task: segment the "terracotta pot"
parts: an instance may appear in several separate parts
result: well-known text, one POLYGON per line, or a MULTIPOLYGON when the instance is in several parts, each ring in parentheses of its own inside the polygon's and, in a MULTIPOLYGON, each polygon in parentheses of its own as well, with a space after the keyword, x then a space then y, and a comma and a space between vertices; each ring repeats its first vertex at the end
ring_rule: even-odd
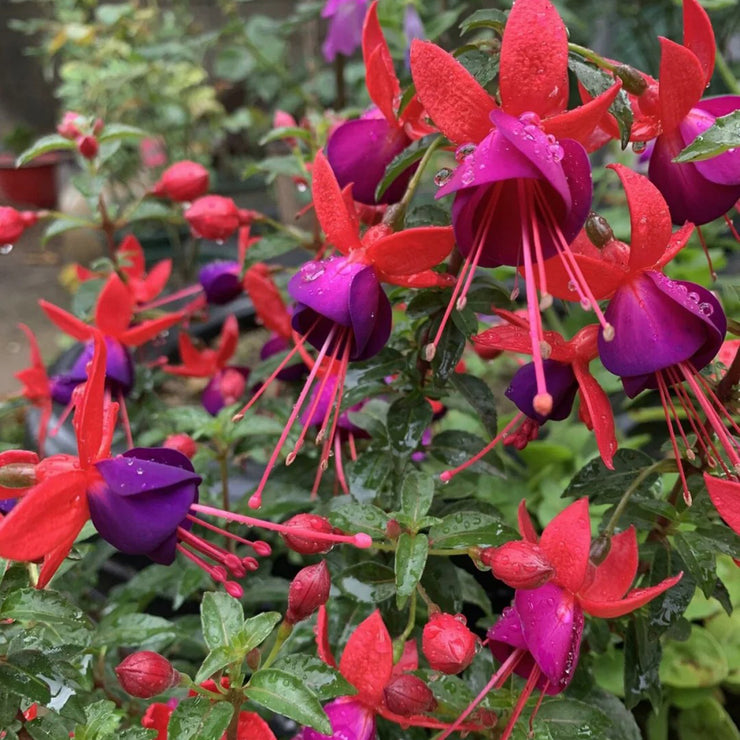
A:
POLYGON ((0 203, 18 206, 34 206, 38 208, 55 208, 57 203, 57 166, 60 160, 59 153, 50 152, 40 156, 22 168, 15 168, 15 158, 8 154, 0 154, 0 203))

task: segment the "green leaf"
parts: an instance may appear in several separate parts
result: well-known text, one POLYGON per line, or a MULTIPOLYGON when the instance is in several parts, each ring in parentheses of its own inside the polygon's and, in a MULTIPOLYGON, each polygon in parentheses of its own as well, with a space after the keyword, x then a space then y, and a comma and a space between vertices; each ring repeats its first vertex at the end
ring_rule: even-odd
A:
POLYGON ((222 646, 211 650, 206 657, 195 675, 194 682, 199 684, 212 676, 219 671, 243 657, 243 654, 237 651, 231 646, 222 646))
POLYGON ((487 383, 475 376, 465 373, 454 373, 451 377, 452 384, 461 394, 476 412, 487 432, 494 438, 497 432, 497 415, 495 398, 487 383))
POLYGON ((213 740, 221 737, 229 725, 234 709, 230 703, 223 701, 214 703, 205 697, 187 698, 180 702, 174 710, 170 718, 168 726, 168 740, 213 740))
POLYGON ((97 228, 95 222, 91 220, 68 216, 57 216, 48 225, 42 238, 42 244, 46 244, 53 237, 71 230, 82 228, 97 228))
POLYGON ((287 656, 276 663, 275 668, 286 672, 300 679, 320 701, 326 701, 341 696, 349 696, 355 694, 356 690, 341 674, 338 670, 329 666, 316 656, 296 654, 287 656))
POLYGON ((484 9, 476 11, 462 21, 459 25, 461 36, 469 32, 469 31, 484 28, 491 28, 500 34, 502 33, 506 22, 507 15, 504 11, 496 9, 484 9))
POLYGON ((0 663, 0 693, 7 694, 16 694, 28 698, 29 700, 45 704, 49 702, 51 697, 49 685, 32 671, 25 666, 9 663, 0 663))
MULTIPOLYGON (((436 375, 441 382, 446 381, 455 371, 464 351, 468 337, 457 325, 454 321, 448 321, 437 345, 435 355, 431 364, 436 375)), ((436 334, 436 322, 432 322, 432 326, 436 334)), ((430 337, 435 336, 431 332, 430 337)))
POLYGON ((449 226, 451 222, 451 217, 449 211, 436 204, 419 204, 408 210, 405 217, 404 224, 407 229, 409 228, 427 226, 449 226))
POLYGON ((310 143, 311 139, 311 133, 305 128, 297 127, 279 127, 272 130, 258 141, 260 146, 264 146, 270 142, 283 140, 289 138, 294 138, 301 139, 310 143))
POLYGON ((411 535, 403 532, 398 539, 395 557, 396 604, 398 609, 404 608, 409 597, 414 591, 424 571, 429 548, 427 535, 421 534, 411 535))
MULTIPOLYGON (((435 435, 429 450, 432 456, 443 462, 451 468, 455 468, 465 463, 481 451, 488 443, 473 433, 460 430, 446 430, 435 435)), ((502 477, 501 471, 488 461, 496 459, 495 452, 491 451, 482 458, 471 465, 468 469, 472 472, 502 477)))
POLYGON ((441 523, 432 527, 429 532, 430 544, 435 548, 466 548, 474 546, 497 546, 517 538, 516 532, 504 525, 501 520, 491 515, 476 511, 458 511, 444 517, 441 523))
POLYGON ((117 731, 122 719, 121 713, 113 702, 108 700, 100 700, 85 707, 86 722, 84 726, 79 725, 75 726, 74 736, 75 740, 111 740, 118 735, 117 731))
POLYGON ((352 533, 364 532, 375 538, 384 538, 389 518, 387 514, 377 507, 367 504, 363 504, 343 497, 332 500, 332 510, 328 516, 330 522, 341 530, 352 533))
POLYGON ((705 740, 709 738, 716 740, 740 740, 740 732, 731 717, 718 701, 713 698, 708 698, 689 709, 680 712, 677 719, 677 727, 679 740, 705 740))
POLYGON ((707 598, 713 594, 717 580, 716 569, 716 548, 704 538, 692 532, 679 532, 674 535, 673 542, 675 547, 688 570, 696 581, 699 587, 707 598))
POLYGON ((543 702, 537 715, 537 722, 545 723, 553 740, 572 740, 576 738, 600 738, 613 737, 606 732, 610 729, 611 722, 605 713, 600 709, 590 704, 569 698, 557 700, 551 700, 543 702))
POLYGON ((407 147, 392 159, 390 163, 386 166, 385 172, 376 189, 375 194, 376 201, 380 201, 385 192, 395 180, 411 166, 423 157, 427 149, 436 137, 436 135, 430 135, 416 141, 407 147))
POLYGON ((740 147, 740 110, 736 110, 727 115, 716 119, 715 123, 701 134, 687 147, 681 151, 673 161, 679 163, 693 162, 711 158, 735 148, 740 147))
POLYGON ((172 642, 177 636, 176 625, 162 617, 146 614, 125 614, 120 616, 104 619, 97 632, 92 645, 97 647, 110 646, 122 646, 135 647, 141 650, 159 650, 172 642))
POLYGON ((225 593, 217 592, 209 592, 204 594, 201 606, 201 621, 204 638, 207 645, 211 650, 220 647, 233 645, 244 623, 244 618, 242 606, 237 600, 225 593))
POLYGON ((52 134, 40 138, 20 154, 16 160, 16 167, 20 167, 47 152, 59 150, 71 150, 75 149, 76 145, 74 141, 65 138, 58 134, 52 134))
POLYGON ((327 735, 332 735, 331 725, 321 705, 316 697, 300 678, 284 671, 271 668, 255 672, 245 693, 250 700, 268 709, 291 719, 302 725, 310 726, 318 732, 327 735))
POLYGON ((386 450, 371 450, 365 451, 347 466, 346 477, 350 495, 359 502, 369 502, 382 492, 392 469, 392 459, 386 450))
POLYGON ((59 715, 51 712, 35 719, 31 722, 25 723, 24 728, 34 740, 60 740, 60 738, 68 738, 70 734, 70 728, 59 715))
POLYGON ((625 637, 625 647, 624 680, 625 702, 627 708, 632 709, 642 699, 648 699, 656 711, 661 705, 661 688, 659 674, 661 659, 661 642, 653 637, 650 631, 646 620, 640 616, 629 621, 625 637))
POLYGON ((434 495, 434 483, 430 475, 417 471, 412 471, 404 477, 401 490, 401 510, 410 522, 414 524, 422 520, 430 509, 434 495))
POLYGON ((499 57, 482 51, 476 48, 466 48, 456 55, 457 61, 461 63, 483 88, 495 78, 499 70, 499 57))
POLYGON ((387 421, 388 436, 392 446, 400 455, 406 455, 416 450, 420 443, 423 435, 432 422, 433 412, 431 406, 421 393, 413 393, 398 399, 392 403, 388 410, 387 421))
POLYGON ((101 144, 112 141, 118 141, 126 139, 138 139, 143 138, 149 135, 146 131, 134 126, 114 123, 115 124, 107 124, 97 139, 101 144))
POLYGON ((236 643, 240 651, 245 655, 254 648, 260 645, 271 633, 276 625, 281 619, 281 614, 277 612, 265 612, 248 619, 246 619, 236 639, 236 643))
POLYGON ((371 562, 362 562, 349 567, 343 571, 333 579, 334 584, 345 594, 349 596, 355 601, 367 604, 375 604, 393 597, 396 591, 394 570, 386 566, 371 562))
POLYGON ((660 666, 660 679, 666 685, 681 688, 694 688, 716 686, 729 675, 729 668, 725 654, 717 640, 704 628, 694 624, 688 640, 682 642, 667 641, 663 649, 663 659, 660 666))

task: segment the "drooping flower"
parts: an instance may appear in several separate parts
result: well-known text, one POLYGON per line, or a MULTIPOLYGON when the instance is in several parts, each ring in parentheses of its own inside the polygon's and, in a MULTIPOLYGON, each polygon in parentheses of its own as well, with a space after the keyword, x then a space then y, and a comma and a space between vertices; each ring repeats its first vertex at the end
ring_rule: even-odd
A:
POLYGON ((244 394, 249 373, 249 368, 238 366, 228 366, 228 362, 236 350, 239 334, 238 323, 234 315, 229 315, 224 322, 217 349, 206 348, 199 350, 195 347, 189 335, 182 331, 179 336, 179 350, 183 365, 166 365, 162 368, 167 372, 184 377, 211 378, 203 392, 202 403, 208 412, 215 416, 223 407, 236 403, 244 394))
POLYGON ((327 0, 321 13, 322 18, 329 19, 329 26, 322 50, 326 62, 332 62, 338 54, 349 56, 360 46, 363 22, 369 0, 327 0))
POLYGON ((199 163, 187 160, 176 163, 167 168, 161 175, 159 179, 152 189, 152 194, 165 197, 177 202, 190 202, 204 195, 208 191, 210 178, 208 170, 199 163))
POLYGON ((376 0, 369 8, 363 24, 362 37, 363 56, 366 70, 366 83, 373 107, 360 118, 343 123, 333 130, 326 145, 326 156, 341 187, 352 185, 352 197, 360 203, 369 205, 397 203, 401 198, 416 167, 409 167, 391 183, 379 200, 376 200, 376 190, 390 162, 414 140, 430 130, 420 122, 421 109, 416 99, 412 100, 399 115, 398 108, 401 95, 400 83, 395 73, 392 58, 378 20, 376 0))
POLYGON ((30 211, 19 211, 14 208, 7 206, 0 206, 0 244, 7 245, 12 245, 23 233, 28 228, 36 223, 38 219, 38 213, 30 211))
MULTIPOLYGON (((336 378, 334 396, 322 427, 326 431, 320 461, 320 469, 327 467, 338 422, 345 376, 350 362, 371 358, 384 346, 391 329, 391 307, 379 282, 386 281, 413 287, 445 284, 445 276, 430 269, 450 253, 453 237, 449 227, 420 227, 394 234, 384 223, 371 228, 360 239, 356 214, 348 206, 326 158, 319 152, 313 166, 313 200, 318 219, 329 242, 340 252, 340 256, 305 263, 290 282, 287 290, 296 302, 291 326, 299 338, 296 344, 273 374, 234 419, 239 420, 298 351, 304 352, 306 342, 319 351, 310 373, 267 465, 261 481, 250 499, 250 506, 258 508, 265 484, 293 424, 299 416, 315 381, 319 389, 310 406, 319 402, 331 376, 336 378)), ((306 425, 287 461, 291 463, 307 435, 306 425)), ((309 409, 307 419, 313 415, 309 409)))
MULTIPOLYGON (((577 665, 585 612, 600 618, 614 618, 634 611, 676 584, 682 576, 682 572, 653 586, 629 590, 638 570, 638 546, 634 527, 612 536, 608 555, 598 564, 591 561, 591 533, 588 499, 582 498, 572 503, 549 523, 538 539, 523 500, 519 507, 519 526, 524 542, 537 549, 539 558, 550 565, 546 580, 539 579, 534 588, 524 588, 518 576, 513 605, 505 609, 488 633, 489 646, 501 665, 487 685, 457 722, 462 721, 472 709, 491 689, 501 687, 513 672, 525 678, 527 682, 501 735, 501 740, 507 739, 532 693, 537 689, 548 695, 559 694, 569 685, 577 665)), ((493 576, 506 577, 510 572, 508 563, 503 570, 493 570, 493 576)), ((503 551, 520 543, 508 543, 496 549, 503 551)), ((458 723, 439 739, 444 740, 458 723)))
POLYGON ((195 236, 219 242, 223 242, 235 233, 240 226, 249 225, 254 217, 254 212, 239 208, 231 198, 217 195, 207 195, 196 199, 184 212, 184 216, 195 236))

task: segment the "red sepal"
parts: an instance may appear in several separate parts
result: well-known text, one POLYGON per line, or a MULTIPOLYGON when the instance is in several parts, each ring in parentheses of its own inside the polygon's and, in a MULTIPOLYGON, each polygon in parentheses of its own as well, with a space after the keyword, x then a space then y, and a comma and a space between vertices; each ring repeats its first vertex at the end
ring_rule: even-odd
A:
POLYGON ((429 226, 409 229, 391 234, 372 243, 366 250, 367 257, 378 270, 391 276, 398 275, 412 275, 436 266, 450 254, 455 242, 452 227, 442 226, 429 226))
POLYGON ((535 544, 538 543, 538 537, 530 516, 526 506, 526 500, 522 499, 519 504, 517 511, 518 525, 519 532, 524 540, 535 544))
POLYGON ((201 351, 196 348, 189 335, 183 332, 179 336, 179 351, 183 364, 179 366, 164 365, 163 369, 167 372, 183 377, 208 377, 214 374, 217 368, 214 360, 215 356, 214 351, 208 349, 201 351))
POLYGON ((709 84, 714 69, 716 44, 714 32, 709 18, 705 10, 697 0, 683 0, 683 45, 689 49, 698 59, 704 72, 705 86, 709 84))
POLYGON ((131 327, 118 337, 123 344, 129 346, 138 346, 152 339, 165 330, 182 320, 184 313, 182 310, 177 312, 168 314, 159 318, 146 321, 131 327))
POLYGON ((256 263, 247 270, 244 276, 243 283, 245 289, 253 303, 257 314, 263 325, 288 341, 292 341, 291 317, 286 308, 281 295, 270 276, 268 267, 263 263, 256 263))
POLYGON ((39 305, 53 323, 63 331, 79 341, 84 342, 89 340, 92 336, 94 332, 93 328, 83 322, 64 310, 40 298, 39 305))
POLYGON ((705 73, 699 60, 694 53, 685 47, 661 36, 661 59, 659 77, 659 104, 663 133, 671 132, 676 128, 700 99, 705 89, 705 73))
POLYGON ((397 676, 410 671, 414 671, 418 669, 419 665, 417 644, 415 640, 406 640, 402 654, 397 663, 393 666, 392 675, 397 676))
POLYGON ((539 545, 546 557, 555 569, 554 582, 573 593, 579 592, 586 576, 591 542, 591 538, 588 499, 584 497, 571 504, 554 518, 545 528, 540 538, 539 545))
POLYGON ((705 473, 704 480, 711 500, 721 517, 733 531, 740 534, 740 481, 718 478, 705 473))
POLYGON ((568 42, 566 28, 556 9, 546 0, 528 0, 514 3, 507 19, 501 46, 500 61, 500 91, 502 107, 509 115, 518 116, 527 111, 535 112, 543 118, 565 110, 568 98, 568 42))
MULTIPOLYGON (((36 466, 39 461, 39 455, 32 451, 12 449, 0 452, 0 469, 8 465, 19 464, 36 466)), ((16 486, 11 487, 0 485, 0 500, 10 498, 16 498, 32 488, 33 486, 20 487, 16 486)))
POLYGON ((83 386, 78 386, 73 393, 73 401, 81 394, 81 399, 76 405, 73 423, 76 433, 79 457, 82 468, 89 468, 95 460, 99 459, 103 444, 103 413, 105 401, 105 375, 107 350, 102 335, 96 332, 94 336, 94 346, 93 357, 87 368, 88 379, 83 386))
POLYGON ((95 326, 106 335, 116 338, 121 338, 128 328, 133 314, 133 297, 120 278, 116 273, 112 273, 101 291, 97 301, 95 312, 95 326))
MULTIPOLYGON (((601 259, 590 257, 576 253, 575 258, 586 282, 597 300, 601 300, 610 297, 619 286, 624 282, 628 275, 625 271, 616 265, 608 263, 601 259)), ((563 261, 558 255, 547 260, 543 264, 547 281, 547 290, 549 294, 562 300, 571 301, 576 301, 580 300, 578 293, 570 288, 571 279, 565 268, 563 261)))
POLYGON ((348 640, 340 661, 339 669, 342 674, 358 691, 357 700, 370 706, 377 707, 382 703, 384 688, 390 679, 393 666, 393 652, 391 638, 378 610, 358 625, 348 640))
POLYGON ((223 368, 236 350, 239 337, 239 329, 238 322, 234 314, 230 314, 224 322, 222 329, 218 346, 216 352, 216 364, 217 368, 223 368))
POLYGON ((237 731, 237 736, 238 740, 276 740, 276 737, 266 722, 256 712, 241 711, 239 715, 237 731))
POLYGON ((630 526, 627 530, 615 535, 611 538, 610 550, 606 558, 599 566, 595 568, 593 580, 586 589, 582 590, 579 596, 593 601, 607 602, 619 600, 625 595, 634 580, 638 564, 638 546, 634 526, 630 526))
POLYGON ((129 234, 123 239, 116 252, 116 256, 119 266, 120 271, 129 279, 137 280, 142 278, 145 272, 145 259, 143 250, 139 241, 133 234, 129 234))
POLYGON ((318 657, 330 666, 336 668, 337 664, 328 641, 328 614, 324 605, 320 605, 317 615, 317 621, 314 630, 316 640, 318 657))
POLYGON ((457 280, 455 276, 449 273, 442 273, 429 270, 408 275, 389 275, 379 270, 375 270, 379 281, 405 287, 413 288, 450 287, 454 286, 457 280))
POLYGON ((400 85, 394 70, 393 61, 380 25, 377 14, 377 0, 369 8, 365 17, 362 40, 363 55, 366 71, 366 85, 370 98, 378 108, 389 123, 396 123, 394 106, 400 95, 400 85))
POLYGON ((685 247, 695 228, 694 223, 687 222, 677 231, 673 233, 662 255, 655 265, 655 269, 661 269, 677 255, 679 251, 685 247))
POLYGON ((73 541, 89 517, 86 494, 87 474, 80 470, 70 470, 44 480, 32 488, 0 523, 0 557, 22 561, 36 560, 73 541))
POLYGON ((136 303, 141 304, 146 303, 152 300, 161 293, 170 277, 172 269, 172 259, 165 259, 154 265, 146 277, 140 280, 131 280, 129 287, 136 303))
POLYGON ((665 579, 655 586, 633 590, 620 600, 614 601, 598 601, 579 597, 580 604, 584 611, 599 618, 616 618, 632 612, 645 604, 677 583, 682 578, 682 572, 673 577, 665 579))
POLYGON ((327 237, 327 241, 343 254, 360 247, 360 240, 358 234, 359 224, 356 214, 347 207, 340 188, 332 169, 324 154, 320 150, 315 157, 312 172, 313 179, 312 190, 314 206, 318 220, 327 237))
POLYGON ((480 142, 493 128, 488 114, 496 107, 495 102, 468 71, 448 53, 433 43, 415 40, 411 44, 410 61, 412 75, 420 101, 439 130, 452 141, 459 144, 480 142))
POLYGON ((581 418, 589 429, 593 429, 600 455, 607 468, 614 469, 613 462, 613 455, 617 452, 618 444, 616 438, 613 414, 611 404, 607 395, 593 376, 588 371, 586 363, 575 362, 572 366, 579 388, 579 394, 581 405, 579 411, 581 418))
POLYGON ((71 531, 67 539, 47 553, 44 557, 42 565, 36 585, 36 589, 42 589, 46 587, 62 563, 69 553, 80 530, 76 531, 71 531))

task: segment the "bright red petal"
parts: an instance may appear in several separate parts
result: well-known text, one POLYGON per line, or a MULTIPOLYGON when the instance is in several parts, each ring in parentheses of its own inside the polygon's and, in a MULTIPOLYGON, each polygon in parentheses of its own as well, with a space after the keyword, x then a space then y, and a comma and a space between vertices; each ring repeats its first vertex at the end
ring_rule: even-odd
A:
POLYGON ((281 295, 270 276, 268 267, 263 263, 256 263, 246 271, 243 281, 244 287, 254 305, 256 313, 264 326, 287 340, 292 340, 291 318, 286 308, 281 295))
POLYGON ((532 341, 530 336, 529 329, 519 326, 503 325, 488 329, 473 337, 472 341, 476 352, 484 358, 500 351, 509 351, 524 354, 532 354, 532 341))
POLYGON ((532 543, 537 544, 539 539, 536 533, 535 529, 528 511, 526 508, 526 502, 523 498, 519 504, 517 513, 518 519, 518 526, 520 534, 525 541, 532 543))
POLYGON ((19 323, 18 326, 25 334, 28 340, 30 349, 30 357, 31 365, 37 368, 43 368, 44 367, 39 348, 38 343, 31 329, 25 323, 19 323))
POLYGON ((399 286, 412 288, 451 287, 455 285, 456 281, 456 277, 449 273, 442 273, 431 270, 427 270, 417 273, 406 275, 394 275, 385 273, 376 269, 376 274, 380 282, 384 282, 399 286))
POLYGON ((677 255, 679 251, 685 247, 695 228, 694 223, 688 222, 672 235, 671 238, 662 255, 657 262, 655 269, 661 269, 677 255))
POLYGON ((144 279, 132 285, 135 301, 138 303, 146 303, 152 300, 161 293, 170 277, 172 269, 172 259, 168 259, 160 261, 156 264, 144 279))
MULTIPOLYGON (((601 259, 576 253, 575 258, 586 282, 597 300, 601 300, 610 297, 614 292, 624 281, 628 274, 625 270, 612 263, 608 263, 601 259)), ((543 263, 547 282, 547 292, 551 295, 562 300, 571 301, 580 301, 580 296, 572 287, 572 278, 565 268, 563 261, 558 255, 547 260, 543 263)))
POLYGON ((237 731, 237 740, 277 740, 274 734, 270 729, 268 724, 256 713, 252 712, 242 711, 239 716, 237 731))
POLYGON ((40 298, 38 303, 53 323, 63 331, 79 341, 84 342, 90 339, 94 333, 94 329, 64 310, 40 298))
POLYGON ((711 22, 705 10, 697 0, 683 0, 683 43, 698 59, 704 71, 705 79, 705 85, 709 84, 714 69, 716 42, 711 22))
POLYGON ((316 155, 312 171, 313 180, 312 189, 314 206, 318 220, 329 242, 343 254, 360 247, 360 241, 358 233, 359 226, 356 214, 347 207, 340 188, 332 169, 322 151, 316 155))
POLYGON ((113 273, 108 279, 98 298, 95 313, 95 325, 104 334, 119 339, 127 329, 131 321, 133 310, 133 300, 130 292, 117 274, 113 273))
POLYGON ((588 499, 584 497, 571 504, 546 526, 541 536, 539 544, 546 557, 556 570, 555 582, 573 593, 577 593, 582 586, 586 576, 591 542, 591 538, 588 499))
POLYGON ((139 241, 134 235, 128 234, 123 240, 116 251, 116 256, 118 260, 120 270, 129 278, 139 279, 145 274, 145 259, 143 250, 139 241))
POLYGON ((362 44, 364 61, 366 69, 366 84, 370 98, 383 114, 387 121, 392 122, 396 121, 394 104, 400 95, 400 85, 395 72, 393 62, 378 19, 376 0, 368 10, 364 22, 362 44))
POLYGON ((330 647, 328 639, 328 615, 325 606, 321 605, 318 609, 316 626, 314 630, 316 639, 318 657, 328 665, 336 668, 337 664, 330 647))
POLYGON ((721 517, 736 533, 740 534, 740 482, 734 480, 717 478, 704 473, 704 480, 711 500, 721 517))
POLYGON ((416 640, 408 640, 404 645, 404 649, 399 661, 393 666, 392 675, 396 676, 406 672, 413 671, 418 669, 418 650, 416 640))
POLYGON ((220 340, 216 353, 216 367, 223 368, 234 353, 236 349, 239 337, 239 331, 238 322, 235 316, 231 314, 225 320, 222 328, 220 340))
POLYGON ((659 190, 647 178, 620 164, 607 165, 616 172, 622 182, 627 198, 631 227, 629 268, 633 271, 643 268, 653 267, 663 254, 672 234, 672 224, 669 209, 659 190))
POLYGON ((87 479, 84 471, 73 470, 48 478, 32 488, 0 523, 0 557, 21 561, 32 561, 41 558, 74 539, 89 517, 85 488, 87 479))
POLYGON ((632 612, 645 604, 677 583, 684 573, 680 573, 675 576, 664 580, 655 586, 634 590, 628 593, 624 598, 617 601, 605 601, 578 597, 579 602, 584 611, 595 617, 604 618, 616 618, 632 612))
POLYGON ((576 140, 589 150, 599 148, 592 145, 592 136, 594 129, 602 123, 609 115, 608 110, 621 88, 621 81, 617 80, 616 83, 598 96, 587 103, 572 110, 565 111, 543 121, 543 127, 546 133, 551 134, 558 138, 568 138, 576 140))
POLYGON ((179 336, 179 352, 183 364, 178 366, 165 365, 163 369, 167 372, 183 377, 210 377, 218 370, 215 351, 210 349, 198 350, 193 344, 192 340, 188 334, 181 332, 179 336))
POLYGON ((416 40, 411 44, 410 63, 413 78, 419 99, 439 130, 452 141, 459 144, 480 142, 493 129, 488 115, 496 106, 495 102, 468 71, 448 53, 432 43, 416 40))
POLYGON ((607 557, 595 570, 594 578, 590 585, 579 594, 579 599, 582 597, 589 600, 606 602, 619 600, 624 596, 634 580, 638 564, 638 545, 634 527, 630 526, 627 530, 611 537, 611 546, 607 557))
POLYGON ((94 336, 94 348, 93 357, 87 368, 88 378, 81 390, 75 391, 81 394, 81 400, 76 405, 73 421, 77 439, 78 455, 83 468, 89 468, 99 457, 105 435, 104 420, 106 355, 107 351, 106 346, 101 334, 96 332, 94 336))
POLYGON ((518 0, 512 7, 507 20, 502 40, 500 60, 500 90, 502 109, 510 115, 517 116, 526 111, 533 111, 543 118, 565 110, 568 98, 568 41, 566 28, 556 9, 546 0, 518 0))
POLYGON ((587 426, 593 430, 602 460, 609 469, 613 469, 613 456, 616 452, 618 447, 615 432, 615 426, 611 404, 608 397, 596 380, 589 372, 587 365, 577 362, 572 366, 578 383, 581 403, 580 413, 582 418, 587 415, 587 426))
POLYGON ((42 565, 36 585, 36 589, 42 589, 46 587, 51 580, 62 563, 69 553, 80 530, 76 532, 72 531, 67 539, 44 556, 42 565))
POLYGON ((705 73, 699 60, 694 53, 685 47, 661 37, 661 60, 659 76, 659 101, 661 121, 664 133, 673 131, 700 99, 705 89, 705 73))
POLYGON ((431 226, 410 229, 392 234, 374 242, 366 249, 366 254, 375 267, 384 273, 391 275, 408 275, 418 273, 438 265, 451 253, 455 240, 452 227, 431 226))
POLYGON ((358 689, 358 700, 371 706, 377 706, 383 701, 383 690, 391 677, 393 665, 393 652, 391 639, 379 611, 376 610, 355 629, 348 641, 341 658, 339 669, 343 676, 358 689))
POLYGON ((177 312, 168 314, 159 318, 143 322, 132 327, 127 330, 117 338, 123 343, 128 346, 138 346, 152 339, 162 332, 180 321, 183 317, 183 312, 177 312))

